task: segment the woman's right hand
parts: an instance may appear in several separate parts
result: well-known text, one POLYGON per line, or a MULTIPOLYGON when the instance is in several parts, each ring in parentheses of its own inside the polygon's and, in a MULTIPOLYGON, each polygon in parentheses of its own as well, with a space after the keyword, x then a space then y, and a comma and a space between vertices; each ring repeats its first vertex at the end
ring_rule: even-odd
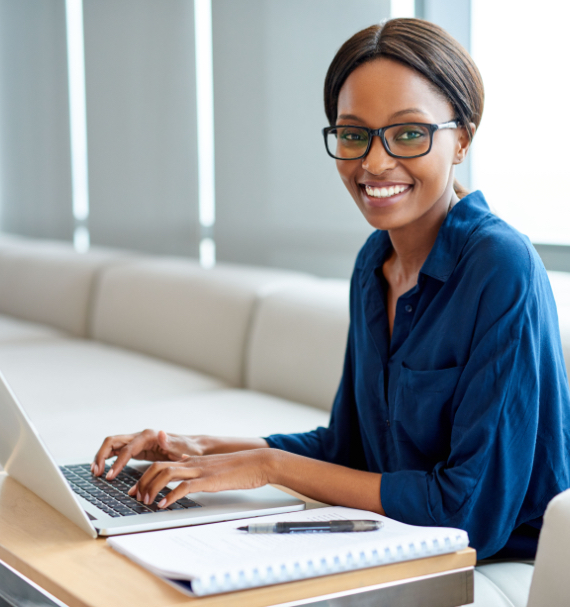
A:
POLYGON ((199 442, 199 437, 186 436, 147 429, 137 433, 107 437, 97 453, 91 467, 93 474, 100 477, 103 473, 105 468, 105 460, 116 455, 116 460, 105 477, 110 480, 116 477, 130 459, 134 459, 150 461, 177 461, 188 455, 203 455, 203 450, 199 442))

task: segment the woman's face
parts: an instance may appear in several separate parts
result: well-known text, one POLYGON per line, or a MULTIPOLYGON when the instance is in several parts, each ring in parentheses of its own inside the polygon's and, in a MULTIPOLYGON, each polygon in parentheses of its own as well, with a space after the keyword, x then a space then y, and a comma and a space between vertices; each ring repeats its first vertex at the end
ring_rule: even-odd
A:
MULTIPOLYGON (((453 165, 462 162, 470 143, 464 129, 435 131, 431 150, 427 155, 412 159, 393 158, 387 154, 379 137, 374 137, 369 153, 365 158, 356 160, 337 160, 337 167, 342 180, 368 222, 377 229, 390 230, 402 228, 433 215, 444 216, 453 197, 453 165), (399 193, 386 197, 374 196, 374 188, 395 187, 399 193)), ((374 129, 401 122, 445 123, 455 118, 452 105, 417 72, 395 61, 382 58, 361 65, 349 75, 339 93, 337 125, 359 125, 374 129)))

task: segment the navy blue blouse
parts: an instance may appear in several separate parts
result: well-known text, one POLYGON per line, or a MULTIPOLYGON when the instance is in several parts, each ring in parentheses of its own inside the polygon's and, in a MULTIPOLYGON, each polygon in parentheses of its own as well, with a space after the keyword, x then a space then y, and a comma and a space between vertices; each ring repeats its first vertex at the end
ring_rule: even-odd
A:
POLYGON ((570 394, 561 345, 555 303, 545 268, 528 239, 490 212, 482 194, 476 191, 455 204, 442 225, 436 241, 419 274, 418 284, 398 299, 392 337, 389 333, 382 266, 392 248, 388 232, 374 231, 358 255, 351 283, 350 326, 343 375, 333 406, 329 427, 300 434, 268 436, 269 446, 358 469, 382 473, 381 500, 387 516, 409 524, 457 527, 466 530, 479 556, 532 557, 545 508, 551 497, 570 487, 570 394))

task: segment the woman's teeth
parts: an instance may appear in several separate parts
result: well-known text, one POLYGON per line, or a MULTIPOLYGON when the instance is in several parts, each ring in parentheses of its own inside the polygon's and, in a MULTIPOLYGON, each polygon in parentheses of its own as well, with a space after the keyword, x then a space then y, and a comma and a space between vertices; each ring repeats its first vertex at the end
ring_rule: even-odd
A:
POLYGON ((368 195, 372 197, 381 198, 385 198, 393 196, 402 192, 410 187, 406 185, 401 185, 386 187, 379 188, 371 187, 366 185, 365 190, 368 195))

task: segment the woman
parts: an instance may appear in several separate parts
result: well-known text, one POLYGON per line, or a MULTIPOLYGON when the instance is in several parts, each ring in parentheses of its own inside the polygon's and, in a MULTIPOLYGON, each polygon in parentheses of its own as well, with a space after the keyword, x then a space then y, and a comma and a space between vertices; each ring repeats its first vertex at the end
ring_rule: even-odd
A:
MULTIPOLYGON (((267 483, 281 484, 323 502, 374 511, 410 524, 451 526, 466 529, 479 557, 533 558, 544 509, 554 495, 569 487, 568 438, 570 399, 553 298, 544 267, 527 239, 491 213, 480 191, 468 195, 454 180, 454 166, 463 161, 483 113, 483 84, 470 56, 442 28, 418 19, 397 19, 360 31, 343 45, 330 65, 325 84, 325 109, 331 126, 324 130, 328 154, 335 157, 340 176, 367 221, 376 229, 358 255, 352 279, 350 305, 351 322, 342 380, 335 400, 329 427, 302 434, 246 439, 183 436, 151 431, 107 438, 94 459, 93 473, 102 474, 106 457, 118 456, 108 476, 113 479, 131 457, 156 461, 130 492, 148 504, 169 481, 184 480, 159 504, 163 508, 190 492, 259 487, 267 483)), ((496 141, 508 151, 508 119, 496 141)))

